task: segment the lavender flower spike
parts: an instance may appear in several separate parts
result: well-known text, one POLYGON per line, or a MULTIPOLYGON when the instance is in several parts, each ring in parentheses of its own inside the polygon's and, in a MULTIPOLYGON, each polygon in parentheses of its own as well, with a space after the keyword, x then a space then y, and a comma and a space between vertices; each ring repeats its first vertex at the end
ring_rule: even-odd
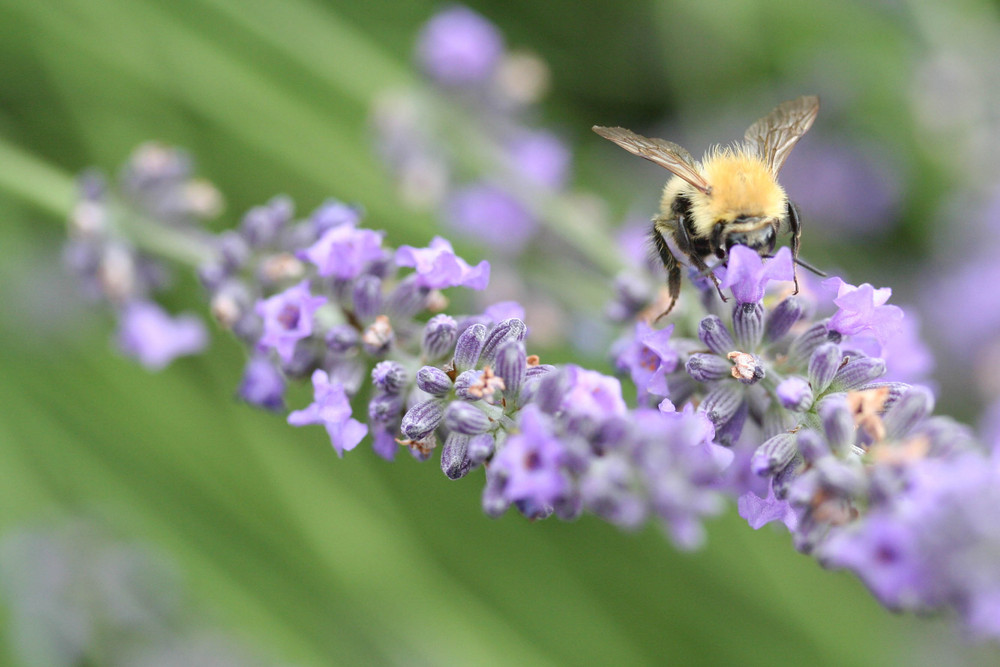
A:
POLYGON ((312 424, 320 424, 324 425, 331 439, 332 444, 339 457, 343 457, 343 452, 353 450, 364 437, 368 427, 351 417, 351 409, 344 387, 340 382, 332 381, 324 370, 316 370, 311 377, 314 387, 314 402, 302 410, 292 412, 288 417, 288 423, 293 426, 302 426, 312 424))

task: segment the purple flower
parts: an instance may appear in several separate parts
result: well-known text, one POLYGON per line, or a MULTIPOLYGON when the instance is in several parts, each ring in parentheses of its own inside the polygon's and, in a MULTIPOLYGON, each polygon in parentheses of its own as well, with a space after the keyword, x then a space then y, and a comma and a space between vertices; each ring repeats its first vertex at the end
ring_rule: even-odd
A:
POLYGON ((381 247, 382 233, 366 229, 357 229, 349 221, 329 229, 312 245, 304 251, 300 251, 299 256, 313 263, 317 268, 320 276, 332 276, 339 279, 348 280, 358 277, 369 263, 384 259, 386 252, 381 247))
POLYGON ((322 234, 329 230, 342 225, 356 226, 361 222, 362 213, 359 207, 346 204, 337 200, 332 199, 325 202, 310 215, 310 220, 316 228, 317 234, 322 234))
POLYGON ((437 14, 426 24, 418 38, 416 53, 419 64, 431 78, 445 85, 461 86, 483 82, 492 74, 504 52, 503 37, 495 26, 479 14, 465 7, 453 6, 437 14))
POLYGON ((472 238, 500 251, 508 253, 515 253, 521 250, 537 229, 537 221, 525 206, 507 191, 494 185, 480 183, 461 188, 452 193, 444 207, 444 218, 449 227, 468 238, 472 238))
POLYGON ((766 263, 757 252, 745 246, 735 245, 730 249, 728 262, 721 283, 721 288, 732 288, 732 294, 739 303, 755 303, 762 300, 767 283, 772 280, 792 281, 794 275, 793 264, 790 250, 786 247, 782 248, 766 263))
POLYGON ((596 419, 626 414, 627 407, 622 396, 620 382, 615 378, 571 364, 565 367, 565 376, 567 380, 567 390, 562 401, 561 409, 571 414, 581 415, 596 419))
POLYGON ((863 148, 843 140, 833 141, 812 136, 810 141, 796 147, 782 171, 782 184, 792 200, 798 203, 802 210, 810 211, 810 218, 824 224, 810 226, 810 235, 824 231, 832 238, 840 238, 833 235, 844 233, 860 237, 869 237, 881 234, 895 222, 900 198, 899 174, 883 158, 890 152, 867 146, 863 148))
POLYGON ((750 490, 739 497, 737 502, 738 514, 747 521, 751 528, 757 530, 765 525, 774 521, 782 521, 790 531, 794 532, 797 525, 797 516, 787 501, 777 499, 774 492, 773 485, 768 483, 768 497, 762 498, 750 490))
POLYGON ((428 248, 415 248, 411 246, 402 246, 397 249, 395 259, 398 265, 416 268, 418 285, 433 289, 440 289, 453 286, 462 286, 478 290, 485 289, 489 281, 490 265, 485 259, 475 267, 470 267, 467 262, 455 254, 449 241, 441 237, 434 237, 428 248))
POLYGON ((666 375, 676 370, 679 358, 677 351, 669 343, 674 328, 672 324, 660 330, 655 330, 647 323, 641 320, 636 323, 634 336, 632 340, 617 357, 616 364, 620 370, 628 370, 636 387, 640 390, 656 396, 669 396, 666 375))
POLYGON ((328 299, 322 296, 313 297, 310 293, 308 279, 299 284, 256 304, 255 311, 263 320, 264 332, 258 343, 259 347, 274 349, 284 363, 291 363, 296 343, 300 340, 309 337, 313 330, 313 315, 328 299))
POLYGON ((281 373, 269 359, 262 355, 255 355, 247 362, 238 392, 239 396, 249 404, 271 410, 284 410, 285 379, 281 373))
POLYGON ((567 477, 561 467, 566 451, 560 440, 552 434, 548 418, 533 404, 522 409, 518 433, 508 438, 504 446, 494 458, 490 468, 492 474, 503 480, 502 495, 509 502, 526 501, 544 506, 552 505, 567 492, 569 485, 567 477))
POLYGON ((356 447, 367 433, 367 426, 351 417, 351 407, 343 386, 340 382, 332 381, 324 370, 316 370, 311 377, 314 387, 314 402, 302 410, 294 411, 288 415, 288 424, 295 426, 301 426, 313 424, 320 424, 324 425, 331 439, 332 444, 339 457, 343 457, 343 451, 349 451, 356 447))
POLYGON ((173 318, 157 304, 149 301, 133 301, 122 307, 117 337, 119 346, 123 353, 135 359, 148 369, 159 370, 165 367, 176 357, 197 354, 207 346, 208 335, 203 324, 195 315, 187 314, 173 318))
POLYGON ((868 332, 883 346, 902 328, 903 311, 897 306, 884 305, 891 295, 891 288, 876 289, 866 283, 858 287, 845 283, 842 279, 836 277, 823 281, 822 285, 827 289, 837 294, 834 303, 839 309, 829 321, 830 328, 844 335, 855 335, 868 332))
POLYGON ((504 301, 494 303, 487 307, 482 313, 493 322, 498 323, 508 319, 514 318, 523 321, 525 320, 525 308, 515 301, 504 301))
POLYGON ((833 534, 822 548, 821 558, 826 565, 850 569, 856 573, 882 603, 892 608, 911 605, 919 600, 924 593, 924 582, 932 580, 924 570, 919 544, 913 531, 902 522, 883 515, 869 515, 865 520, 833 534))
POLYGON ((535 131, 522 134, 507 145, 508 159, 512 172, 532 184, 553 190, 557 190, 564 186, 567 179, 572 156, 566 144, 553 134, 546 131, 535 131))

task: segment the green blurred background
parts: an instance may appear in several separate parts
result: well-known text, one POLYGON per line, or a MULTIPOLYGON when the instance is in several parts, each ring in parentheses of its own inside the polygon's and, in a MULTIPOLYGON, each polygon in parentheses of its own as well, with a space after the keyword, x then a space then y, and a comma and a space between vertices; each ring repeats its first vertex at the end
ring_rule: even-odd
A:
MULTIPOLYGON (((188 148, 229 200, 223 224, 234 225, 243 210, 285 192, 306 212, 329 196, 364 203, 371 226, 388 230, 390 244, 425 243, 438 223, 403 207, 372 151, 367 115, 376 93, 417 81, 410 64, 415 33, 440 5, 432 2, 281 0, 0 0, 0 540, 27 530, 59 535, 68 520, 84 521, 99 543, 141 545, 177 571, 174 648, 211 629, 265 664, 815 664, 938 664, 946 660, 991 663, 990 649, 963 650, 946 622, 896 617, 879 607, 853 577, 824 571, 792 550, 786 533, 750 530, 733 512, 709 525, 709 547, 694 555, 678 554, 655 528, 630 536, 589 517, 571 524, 482 517, 479 479, 450 483, 433 462, 382 462, 364 447, 339 461, 321 429, 293 429, 232 399, 244 356, 234 340, 217 335, 209 355, 180 361, 155 376, 114 353, 108 343, 112 323, 83 306, 58 264, 74 173, 92 164, 112 173, 137 143, 153 138, 188 148)), ((831 225, 817 230, 809 260, 846 269, 855 282, 896 285, 898 302, 919 298, 912 276, 936 257, 935 215, 959 187, 971 197, 987 192, 996 175, 963 153, 966 126, 929 134, 922 71, 938 54, 976 50, 962 65, 974 74, 1000 38, 995 8, 988 3, 858 2, 632 2, 495 0, 468 3, 500 26, 510 44, 533 50, 550 63, 553 89, 540 120, 577 142, 576 185, 608 197, 617 213, 654 210, 661 175, 628 162, 588 131, 596 123, 671 131, 697 154, 710 141, 739 136, 748 123, 783 99, 810 92, 824 97, 817 135, 862 146, 887 164, 900 194, 885 227, 860 237, 831 225)), ((0 664, 45 664, 25 641, 13 595, 0 603, 0 664)), ((95 638, 88 664, 113 664, 116 639, 106 633, 95 638)), ((195 281, 183 272, 171 308, 198 308, 195 281)), ((964 396, 944 403, 971 419, 981 397, 964 396)), ((491 258, 487 251, 465 250, 470 259, 491 258)), ((606 359, 580 360, 606 368, 606 359)))

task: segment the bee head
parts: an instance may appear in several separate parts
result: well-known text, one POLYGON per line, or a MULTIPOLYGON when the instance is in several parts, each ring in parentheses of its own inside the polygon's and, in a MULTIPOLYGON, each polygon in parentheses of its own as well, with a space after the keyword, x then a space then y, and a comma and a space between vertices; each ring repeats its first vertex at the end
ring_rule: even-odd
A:
POLYGON ((773 254, 776 245, 778 222, 772 219, 744 217, 740 217, 724 228, 720 227, 723 232, 720 236, 716 251, 716 255, 723 260, 727 259, 730 249, 736 245, 746 246, 762 256, 773 254))

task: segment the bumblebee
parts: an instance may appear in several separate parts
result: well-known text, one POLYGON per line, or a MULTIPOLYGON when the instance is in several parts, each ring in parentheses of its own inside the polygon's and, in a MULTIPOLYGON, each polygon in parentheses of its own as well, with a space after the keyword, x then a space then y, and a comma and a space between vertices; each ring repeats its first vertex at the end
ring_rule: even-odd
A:
MULTIPOLYGON (((777 175, 793 147, 811 126, 818 112, 820 100, 815 96, 804 96, 783 103, 751 126, 740 143, 711 149, 699 163, 686 149, 670 141, 642 136, 623 128, 594 126, 593 131, 633 153, 669 170, 674 175, 664 186, 659 214, 653 218, 651 232, 652 243, 667 272, 670 304, 661 317, 670 312, 676 303, 681 283, 680 254, 703 274, 711 277, 722 300, 726 302, 717 278, 704 259, 714 255, 725 266, 730 250, 734 245, 746 246, 764 257, 772 257, 779 234, 791 234, 790 246, 795 264, 814 270, 798 258, 801 233, 801 221, 797 210, 777 181, 777 175)), ((798 289, 797 274, 794 274, 795 293, 798 289)))

